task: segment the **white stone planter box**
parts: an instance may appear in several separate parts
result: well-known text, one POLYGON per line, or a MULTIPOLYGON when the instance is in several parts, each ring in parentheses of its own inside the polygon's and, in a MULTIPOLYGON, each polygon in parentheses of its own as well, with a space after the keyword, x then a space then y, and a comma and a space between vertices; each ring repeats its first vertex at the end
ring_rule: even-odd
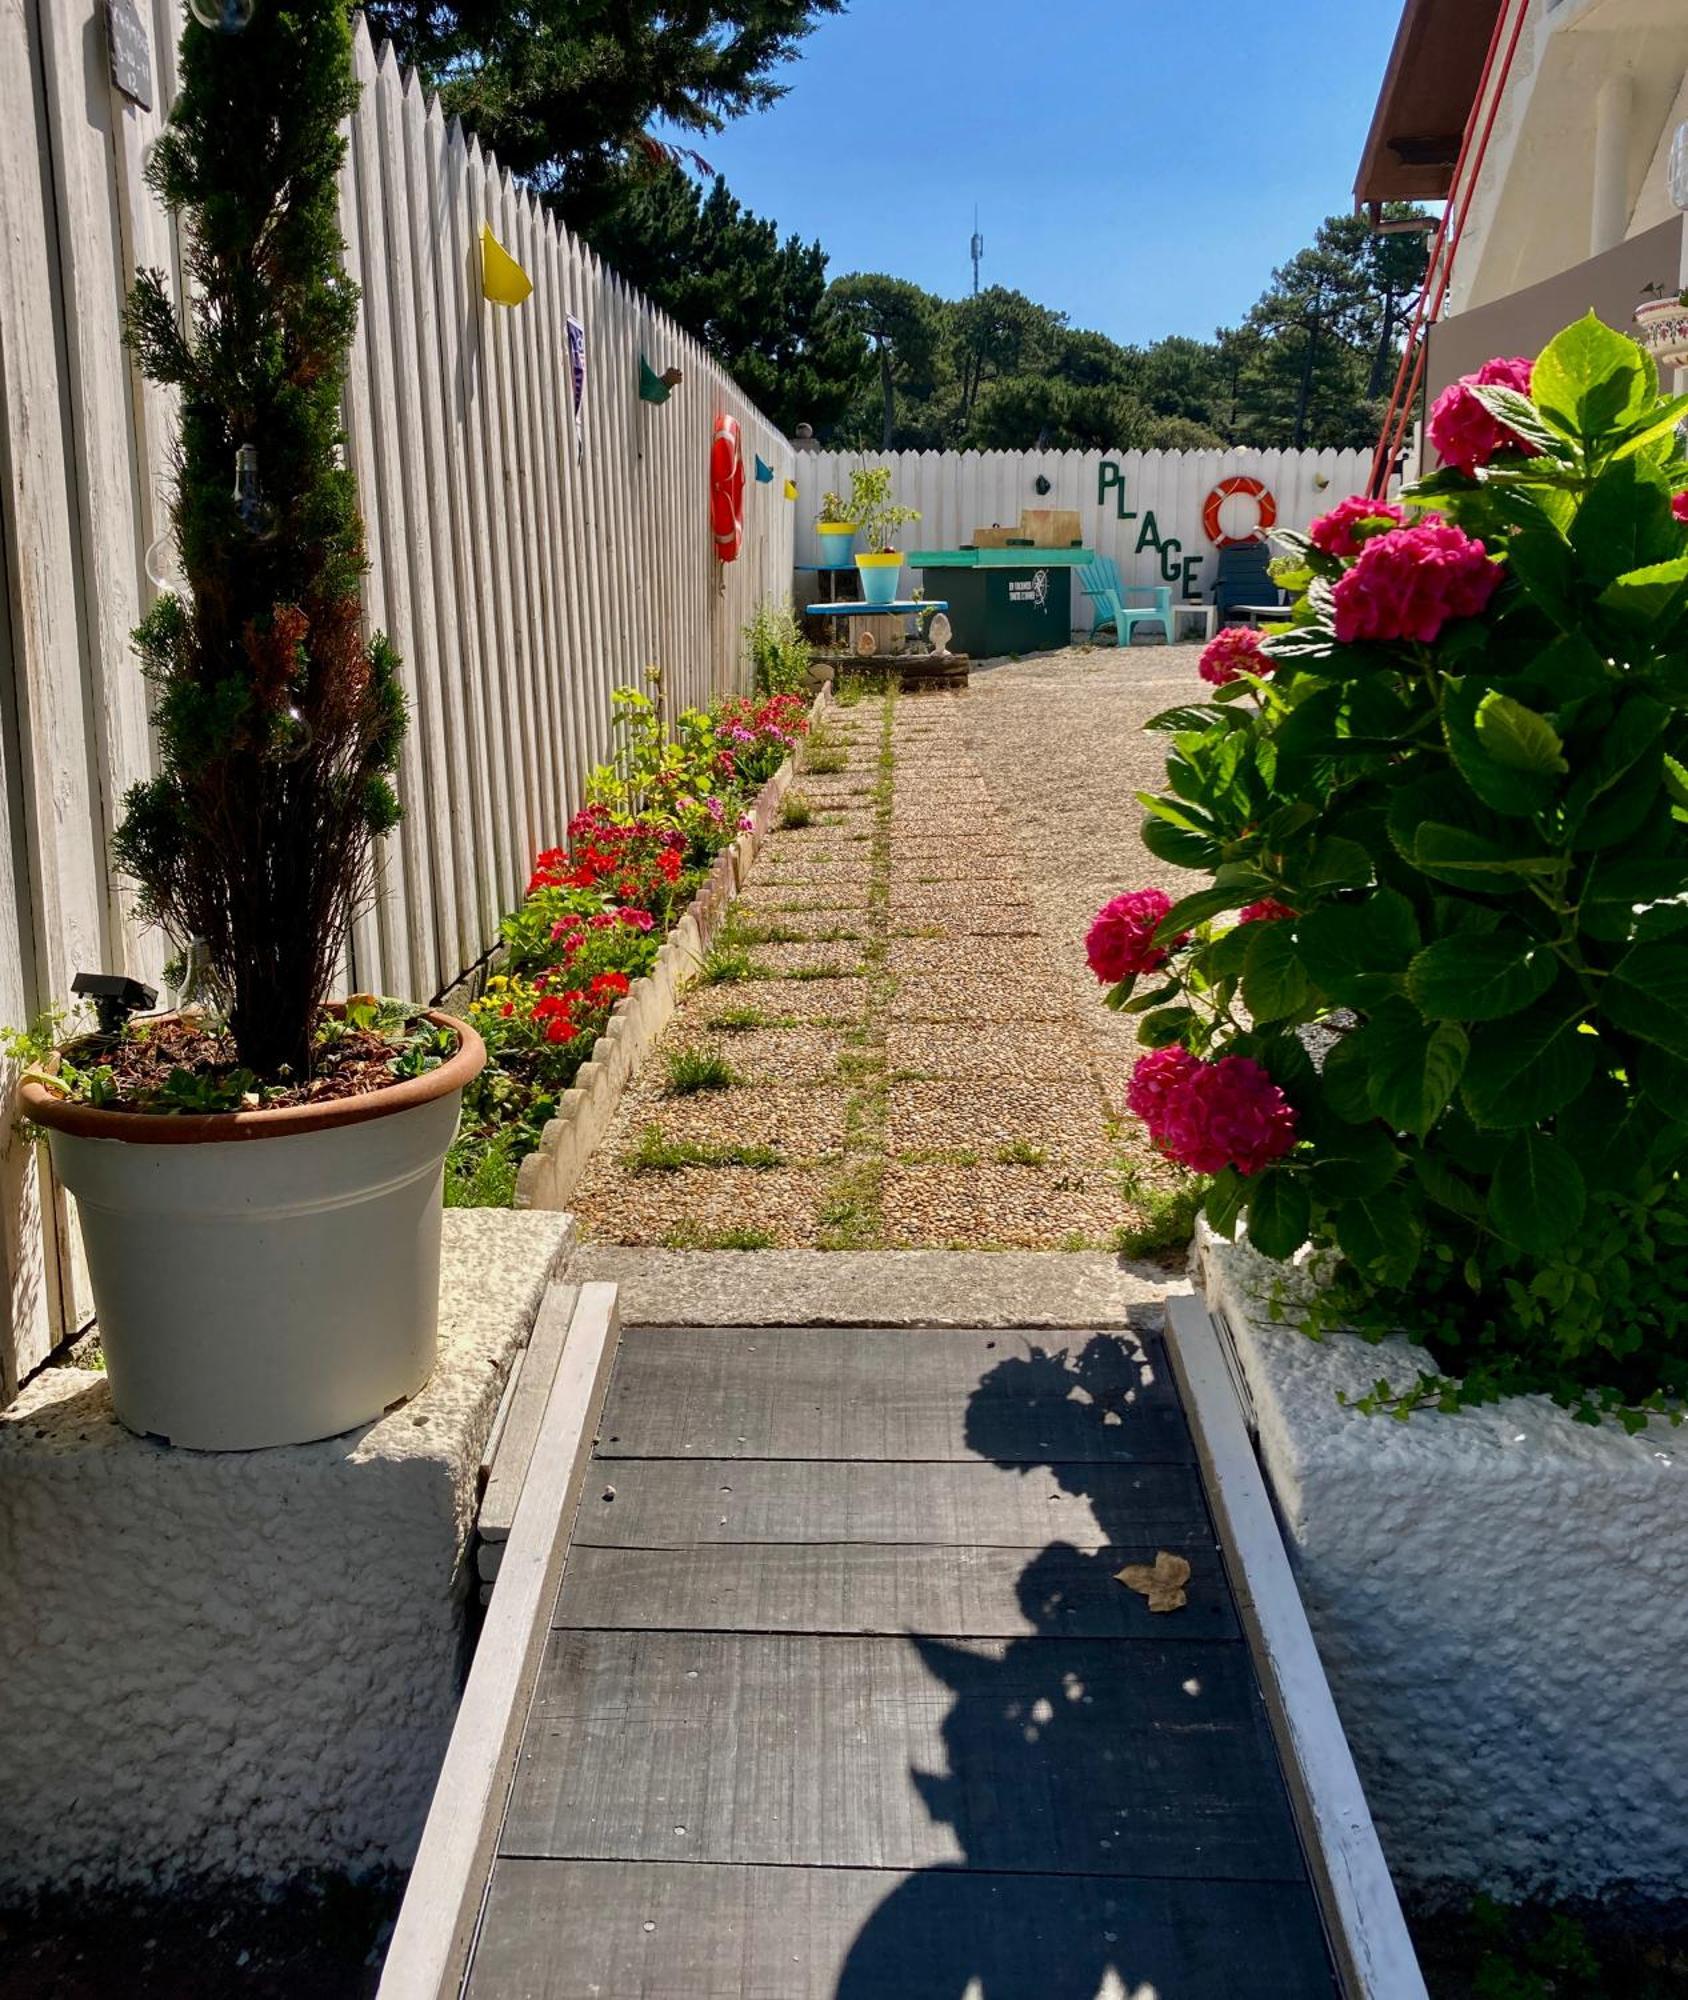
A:
POLYGON ((1404 1340, 1377 1347, 1347 1334, 1314 1343, 1292 1323, 1273 1323, 1273 1299, 1292 1314, 1298 1274, 1201 1230, 1193 1253, 1198 1282, 1230 1330, 1302 1595, 1392 1872, 1403 1889, 1432 1900, 1482 1889, 1499 1896, 1679 1898, 1688 1875, 1688 1434, 1657 1420, 1639 1437, 1577 1423, 1542 1396, 1451 1416, 1426 1411, 1403 1423, 1342 1409, 1337 1392, 1362 1393, 1380 1377, 1404 1384, 1431 1358, 1404 1340))

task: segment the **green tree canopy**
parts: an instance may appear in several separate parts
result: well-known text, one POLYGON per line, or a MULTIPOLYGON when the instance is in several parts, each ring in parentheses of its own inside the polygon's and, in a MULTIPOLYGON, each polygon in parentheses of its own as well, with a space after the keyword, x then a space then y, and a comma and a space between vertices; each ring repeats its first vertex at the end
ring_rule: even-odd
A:
POLYGON ((637 179, 593 231, 594 249, 704 344, 787 434, 803 420, 828 433, 863 393, 869 379, 868 347, 860 331, 827 300, 826 256, 818 242, 805 244, 794 234, 781 241, 773 224, 743 208, 718 177, 706 194, 685 174, 674 169, 637 179))
POLYGON ((367 0, 371 28, 391 38, 402 62, 411 65, 505 166, 543 191, 564 197, 572 224, 585 230, 619 195, 630 155, 655 148, 647 129, 657 119, 684 133, 706 137, 732 118, 768 105, 784 93, 777 75, 821 17, 841 11, 845 0, 367 0))

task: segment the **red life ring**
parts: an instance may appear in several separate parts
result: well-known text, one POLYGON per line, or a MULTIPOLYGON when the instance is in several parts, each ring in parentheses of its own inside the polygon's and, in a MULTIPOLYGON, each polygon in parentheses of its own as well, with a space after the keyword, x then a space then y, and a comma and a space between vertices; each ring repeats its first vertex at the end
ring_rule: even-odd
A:
POLYGON ((711 452, 710 507, 715 554, 723 564, 736 560, 743 545, 745 476, 740 426, 731 416, 722 413, 716 420, 711 452))
POLYGON ((1276 500, 1261 480, 1247 476, 1233 476, 1220 481, 1208 496, 1203 508, 1203 527, 1208 539, 1220 548, 1240 546, 1253 541, 1264 540, 1277 520, 1276 500), (1221 532, 1220 513, 1224 501, 1235 494, 1254 498, 1258 507, 1258 524, 1254 533, 1246 536, 1226 536, 1221 532))

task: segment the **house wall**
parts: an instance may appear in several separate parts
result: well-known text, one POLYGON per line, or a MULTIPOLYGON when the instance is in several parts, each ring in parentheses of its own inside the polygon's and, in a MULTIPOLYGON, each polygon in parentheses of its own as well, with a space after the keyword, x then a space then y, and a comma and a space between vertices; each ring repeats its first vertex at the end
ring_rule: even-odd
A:
POLYGON ((1633 332, 1632 311, 1648 285, 1675 287, 1683 250, 1685 218, 1673 211, 1670 219, 1625 241, 1615 249, 1535 285, 1441 321, 1430 330, 1426 378, 1427 395, 1431 402, 1448 384, 1495 356, 1533 356, 1563 327, 1592 310, 1619 331, 1633 332))

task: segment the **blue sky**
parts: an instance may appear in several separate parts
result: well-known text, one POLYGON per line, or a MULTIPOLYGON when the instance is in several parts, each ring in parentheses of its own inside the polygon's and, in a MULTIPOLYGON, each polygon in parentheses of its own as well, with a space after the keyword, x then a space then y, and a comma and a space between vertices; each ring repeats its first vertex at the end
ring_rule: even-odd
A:
POLYGON ((857 0, 809 37, 780 104, 697 143, 746 205, 828 248, 833 276, 855 269, 886 270, 953 297, 971 286, 968 244, 976 200, 987 245, 982 282, 1008 285, 1120 340, 1145 341, 1173 331, 1204 336, 1248 309, 1276 264, 1305 244, 1323 215, 1346 208, 1399 11, 1398 0, 857 0))

